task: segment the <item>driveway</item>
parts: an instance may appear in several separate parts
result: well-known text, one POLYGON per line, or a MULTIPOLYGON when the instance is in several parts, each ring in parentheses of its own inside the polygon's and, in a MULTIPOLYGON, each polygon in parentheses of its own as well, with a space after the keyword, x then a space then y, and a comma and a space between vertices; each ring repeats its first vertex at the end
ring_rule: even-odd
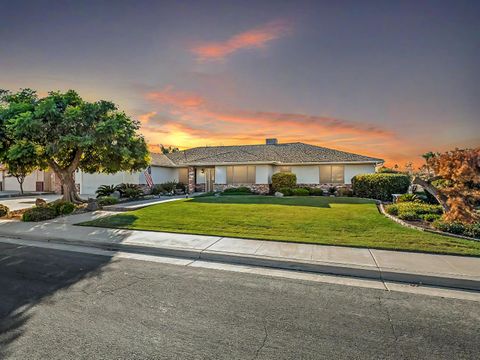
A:
POLYGON ((35 201, 37 198, 41 198, 47 201, 47 202, 51 202, 61 198, 61 195, 55 194, 46 194, 44 195, 17 197, 0 199, 0 203, 8 207, 12 211, 27 209, 35 206, 35 201))

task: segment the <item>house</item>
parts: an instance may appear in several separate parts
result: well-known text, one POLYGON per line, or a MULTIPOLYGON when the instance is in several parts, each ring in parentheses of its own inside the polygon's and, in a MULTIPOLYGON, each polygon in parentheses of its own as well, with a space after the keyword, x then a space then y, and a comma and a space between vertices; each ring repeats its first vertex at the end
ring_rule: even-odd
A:
MULTIPOLYGON (((24 192, 60 192, 60 181, 52 171, 34 170, 32 173, 26 176, 23 186, 24 192)), ((0 191, 20 191, 20 186, 16 178, 8 173, 8 170, 0 164, 0 191)))
MULTIPOLYGON (((200 191, 221 191, 229 187, 247 186, 257 193, 268 193, 272 175, 278 172, 292 172, 297 175, 297 185, 310 187, 327 188, 331 186, 350 185, 353 177, 358 174, 374 173, 377 165, 383 163, 382 159, 375 158, 297 142, 280 144, 276 139, 267 139, 266 144, 252 145, 198 147, 167 154, 152 154, 152 160, 150 170, 154 183, 159 184, 169 181, 181 182, 187 185, 189 192, 200 191)), ((130 173, 124 172, 111 175, 105 174, 88 174, 77 171, 76 180, 82 194, 93 194, 100 185, 110 185, 122 183, 129 183, 146 184, 144 173, 130 173)))

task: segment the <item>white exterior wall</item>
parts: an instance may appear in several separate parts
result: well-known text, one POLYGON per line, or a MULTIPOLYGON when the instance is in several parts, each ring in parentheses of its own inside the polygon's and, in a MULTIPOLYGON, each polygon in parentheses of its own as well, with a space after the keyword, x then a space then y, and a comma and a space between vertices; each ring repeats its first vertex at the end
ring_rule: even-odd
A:
MULTIPOLYGON (((36 170, 28 175, 25 179, 23 186, 25 192, 36 192, 36 182, 44 182, 44 172, 40 170, 36 170)), ((4 172, 5 176, 3 178, 3 190, 8 191, 20 191, 20 186, 16 178, 12 176, 7 176, 7 171, 4 172)))
POLYGON ((375 164, 356 164, 354 165, 345 165, 345 172, 344 176, 345 184, 351 184, 351 179, 356 175, 364 174, 375 173, 375 164))
POLYGON ((273 173, 273 167, 270 165, 257 165, 256 168, 256 178, 255 183, 258 184, 270 184, 271 182, 271 177, 273 173))
POLYGON ((319 184, 319 166, 315 165, 309 166, 311 165, 307 166, 293 166, 291 167, 292 173, 296 174, 297 180, 297 184, 319 184))
POLYGON ((117 185, 121 183, 127 183, 140 184, 140 173, 120 172, 113 174, 94 173, 94 174, 83 173, 82 171, 75 172, 75 182, 80 185, 80 193, 83 194, 93 195, 100 185, 117 185))
POLYGON ((226 184, 227 182, 227 167, 225 166, 215 166, 215 184, 226 184))
MULTIPOLYGON (((179 172, 177 168, 162 167, 156 166, 151 166, 151 174, 154 184, 162 184, 162 183, 175 181, 178 182, 179 176, 179 172)), ((145 176, 143 172, 141 172, 139 178, 140 184, 146 184, 145 176)))

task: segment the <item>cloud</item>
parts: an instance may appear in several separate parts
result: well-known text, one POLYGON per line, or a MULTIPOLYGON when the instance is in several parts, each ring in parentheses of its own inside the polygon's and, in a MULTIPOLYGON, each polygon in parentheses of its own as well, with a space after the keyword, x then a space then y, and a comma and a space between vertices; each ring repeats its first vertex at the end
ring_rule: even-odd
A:
POLYGON ((237 34, 222 42, 201 42, 196 44, 190 48, 190 51, 195 54, 198 61, 219 60, 224 60, 227 56, 231 55, 240 50, 245 49, 256 49, 263 48, 270 42, 281 37, 286 35, 292 31, 292 25, 289 21, 283 20, 276 20, 237 34))

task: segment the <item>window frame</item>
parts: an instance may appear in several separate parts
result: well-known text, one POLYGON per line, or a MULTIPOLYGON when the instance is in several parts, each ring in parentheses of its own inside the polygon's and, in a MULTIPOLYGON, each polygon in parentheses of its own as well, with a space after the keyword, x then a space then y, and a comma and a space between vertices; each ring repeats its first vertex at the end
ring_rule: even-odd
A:
MULTIPOLYGON (((256 184, 256 166, 252 165, 229 165, 231 166, 227 166, 226 173, 226 184, 229 185, 239 185, 246 184, 244 185, 256 184), (246 182, 244 181, 239 181, 236 179, 235 172, 235 168, 237 168, 237 172, 239 172, 239 167, 244 168, 245 168, 246 174, 246 182)), ((239 176, 238 174, 237 177, 239 176)))
POLYGON ((345 165, 339 164, 326 164, 324 165, 319 165, 319 184, 344 184, 345 182, 345 165), (334 177, 334 167, 343 169, 341 170, 341 181, 336 181, 340 179, 340 178, 336 179, 334 177), (325 170, 328 168, 327 173, 325 178, 325 170), (328 179, 328 182, 323 180, 328 179))

